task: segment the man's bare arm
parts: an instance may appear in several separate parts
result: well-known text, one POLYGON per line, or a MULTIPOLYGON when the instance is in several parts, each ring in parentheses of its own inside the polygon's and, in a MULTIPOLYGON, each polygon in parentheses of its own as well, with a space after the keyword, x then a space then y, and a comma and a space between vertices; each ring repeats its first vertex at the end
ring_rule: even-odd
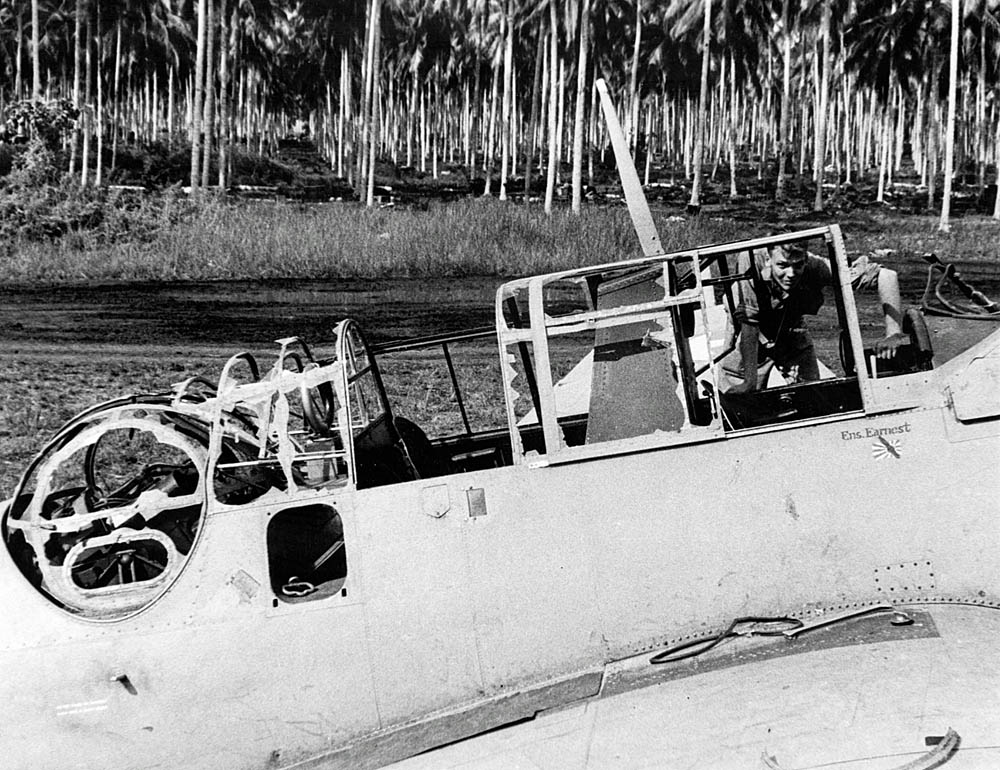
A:
POLYGON ((902 305, 897 273, 893 270, 884 267, 879 270, 877 283, 878 293, 885 319, 885 337, 874 344, 875 354, 882 359, 890 359, 894 357, 898 348, 907 342, 907 338, 902 331, 902 305))
POLYGON ((730 392, 742 393, 758 391, 758 363, 759 330, 755 324, 744 322, 741 326, 738 340, 739 344, 740 356, 742 363, 742 382, 732 388, 730 392))

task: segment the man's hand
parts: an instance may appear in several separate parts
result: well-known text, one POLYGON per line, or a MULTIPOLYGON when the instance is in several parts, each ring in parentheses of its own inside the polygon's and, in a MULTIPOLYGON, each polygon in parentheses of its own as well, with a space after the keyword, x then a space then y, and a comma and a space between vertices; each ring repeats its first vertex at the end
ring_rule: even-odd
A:
POLYGON ((879 359, 888 360, 894 358, 899 347, 909 343, 909 339, 908 335, 901 333, 896 333, 887 336, 875 343, 874 348, 876 355, 879 359))
POLYGON ((740 394, 754 392, 757 390, 756 376, 751 375, 750 377, 743 380, 737 384, 731 386, 727 392, 736 394, 740 394))

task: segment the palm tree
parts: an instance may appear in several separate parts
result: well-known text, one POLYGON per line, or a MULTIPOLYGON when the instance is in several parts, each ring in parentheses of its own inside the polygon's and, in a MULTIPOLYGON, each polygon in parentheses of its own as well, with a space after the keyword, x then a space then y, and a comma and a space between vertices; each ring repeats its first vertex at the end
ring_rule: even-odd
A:
POLYGON ((643 0, 635 0, 635 20, 633 42, 633 51, 630 75, 629 104, 629 118, 626 132, 630 148, 634 155, 637 143, 639 104, 638 78, 643 25, 643 0))
POLYGON ((710 61, 711 10, 711 0, 704 0, 704 16, 702 48, 702 58, 700 88, 697 124, 695 129, 694 176, 691 197, 687 208, 690 213, 698 213, 700 209, 700 190, 701 184, 708 95, 708 80, 710 61))
POLYGON ((197 42, 193 94, 193 99, 191 107, 191 161, 190 184, 192 194, 196 193, 201 180, 201 142, 204 94, 205 49, 207 35, 206 0, 197 0, 197 42))
POLYGON ((951 0, 951 23, 948 95, 948 110, 945 140, 945 168, 944 189, 940 219, 938 230, 946 232, 950 230, 949 216, 954 170, 954 143, 955 123, 957 107, 956 99, 958 72, 959 38, 960 11, 959 4, 960 0, 951 0))
POLYGON ((216 0, 207 0, 205 27, 206 31, 205 54, 205 93, 203 122, 203 142, 201 166, 201 187, 209 187, 215 112, 215 61, 216 16, 215 12, 216 0))
MULTIPOLYGON (((19 63, 16 59, 20 44, 17 34, 16 24, 11 28, 12 23, 20 13, 20 4, 15 8, 15 0, 3 0, 0 4, 0 70, 3 74, 4 82, 13 82, 15 75, 19 70, 19 63)), ((0 111, 2 111, 3 93, 3 88, 0 88, 0 111)))
POLYGON ((548 163, 544 209, 547 215, 552 212, 557 168, 559 161, 557 146, 557 124, 558 118, 556 111, 558 84, 558 64, 559 60, 558 39, 558 17, 556 5, 556 0, 549 0, 549 33, 550 37, 549 54, 550 61, 549 65, 550 83, 548 134, 548 163))
POLYGON ((822 4, 822 15, 820 32, 822 52, 822 57, 818 68, 821 74, 819 107, 815 122, 816 127, 814 164, 816 191, 813 207, 814 211, 819 212, 823 211, 823 200, 824 170, 826 158, 826 144, 829 84, 830 78, 830 30, 832 7, 832 0, 820 0, 822 4))
POLYGON ((572 201, 571 206, 573 213, 580 214, 582 205, 582 175, 583 141, 588 62, 588 48, 590 21, 590 0, 580 0, 579 21, 580 28, 578 49, 577 81, 573 143, 572 192, 572 201))
POLYGON ((888 14, 881 0, 861 0, 845 31, 845 45, 849 48, 844 66, 854 73, 857 86, 869 89, 883 109, 887 109, 893 89, 898 88, 905 95, 916 95, 926 111, 925 127, 928 149, 925 159, 929 206, 934 204, 938 130, 935 124, 935 106, 942 70, 938 53, 943 47, 943 35, 949 31, 947 9, 939 4, 928 4, 920 0, 897 0, 888 14))
POLYGON ((514 37, 512 0, 504 0, 504 14, 502 30, 503 43, 503 85, 501 135, 501 168, 499 200, 507 200, 508 158, 511 150, 510 141, 512 117, 513 63, 513 43, 514 37))
MULTIPOLYGON (((80 111, 80 96, 82 72, 83 52, 82 44, 84 37, 83 33, 84 13, 84 0, 75 0, 74 67, 72 99, 75 109, 80 111)), ((80 120, 75 123, 73 134, 69 170, 70 175, 74 175, 77 149, 80 135, 80 120)), ((84 160, 84 165, 88 161, 84 160)))
POLYGON ((39 6, 40 0, 31 0, 31 29, 32 69, 33 73, 32 88, 32 99, 39 102, 42 96, 41 85, 40 42, 40 11, 39 6))
MULTIPOLYGON (((725 96, 725 88, 729 88, 729 108, 726 112, 726 140, 730 169, 730 196, 736 196, 736 145, 738 93, 749 91, 756 95, 761 94, 760 62, 761 40, 767 40, 772 26, 772 11, 769 0, 721 0, 710 18, 714 18, 714 25, 709 34, 711 56, 722 62, 728 83, 721 82, 720 97, 725 96)), ((704 31, 706 3, 698 1, 675 0, 667 9, 662 21, 664 33, 655 43, 649 62, 672 74, 667 82, 678 95, 691 93, 696 85, 687 75, 699 60, 704 64, 704 46, 700 56, 697 50, 705 37, 704 31)), ((720 98, 720 109, 725 107, 725 98, 720 98)), ((695 129, 704 136, 704 129, 695 129)), ((700 92, 701 80, 696 82, 700 92)))
POLYGON ((371 113, 366 119, 369 125, 366 133, 369 139, 368 174, 366 196, 366 204, 370 209, 374 204, 374 187, 376 155, 378 142, 380 83, 379 54, 381 37, 380 30, 381 8, 381 0, 372 0, 372 8, 370 22, 374 27, 371 38, 372 42, 371 67, 371 113))
POLYGON ((791 149, 791 142, 789 137, 791 104, 792 26, 791 0, 783 0, 781 14, 782 65, 783 63, 778 152, 778 172, 775 196, 776 200, 784 200, 785 194, 788 155, 791 149))

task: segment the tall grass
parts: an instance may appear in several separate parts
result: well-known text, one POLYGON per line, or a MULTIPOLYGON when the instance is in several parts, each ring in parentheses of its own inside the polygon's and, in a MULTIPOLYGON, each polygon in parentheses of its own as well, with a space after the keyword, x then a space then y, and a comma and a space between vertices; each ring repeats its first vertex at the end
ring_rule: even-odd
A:
MULTIPOLYGON (((638 255, 639 247, 624 205, 588 205, 579 217, 562 208, 547 217, 539 206, 502 203, 493 199, 468 199, 447 203, 433 203, 425 210, 404 208, 370 209, 353 203, 303 204, 280 202, 234 202, 210 197, 195 205, 173 194, 144 201, 127 216, 106 215, 104 228, 126 228, 134 221, 142 221, 143 238, 109 237, 107 232, 72 232, 48 243, 14 242, 0 250, 0 282, 7 285, 88 281, 212 280, 225 279, 394 277, 481 275, 522 275, 623 259, 638 255)), ((855 211, 844 224, 850 251, 861 252, 883 247, 910 254, 936 250, 941 256, 1000 260, 997 235, 1000 224, 984 217, 968 217, 956 222, 950 234, 938 233, 935 218, 855 211)), ((664 247, 670 250, 757 236, 779 228, 763 219, 742 223, 724 212, 686 219, 659 208, 655 216, 664 247)), ((800 219, 779 229, 787 230, 813 223, 800 219)))
MULTIPOLYGON (((539 206, 512 205, 484 198, 432 204, 425 210, 397 208, 371 209, 352 203, 309 205, 269 202, 228 202, 210 199, 178 223, 164 212, 164 225, 149 241, 109 243, 83 233, 44 244, 23 242, 0 254, 0 279, 7 284, 74 281, 199 280, 255 278, 328 278, 405 276, 517 275, 637 256, 639 246, 624 206, 591 206, 580 217, 561 209, 547 217, 539 206)), ((694 243, 735 238, 741 234, 731 222, 709 220, 669 221, 661 217, 661 232, 666 248, 683 248, 694 243)))

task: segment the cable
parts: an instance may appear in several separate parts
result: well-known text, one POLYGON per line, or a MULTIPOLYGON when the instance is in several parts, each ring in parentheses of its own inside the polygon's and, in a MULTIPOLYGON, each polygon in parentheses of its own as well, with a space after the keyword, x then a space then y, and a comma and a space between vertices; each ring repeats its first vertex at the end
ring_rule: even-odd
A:
POLYGON ((729 637, 742 636, 784 636, 788 631, 803 627, 803 622, 798 619, 785 616, 770 617, 758 616, 747 616, 734 619, 726 629, 716 636, 702 639, 688 640, 667 648, 650 659, 650 663, 655 665, 679 661, 698 656, 713 648, 729 637), (785 628, 750 629, 740 630, 740 626, 746 624, 783 624, 785 628))

